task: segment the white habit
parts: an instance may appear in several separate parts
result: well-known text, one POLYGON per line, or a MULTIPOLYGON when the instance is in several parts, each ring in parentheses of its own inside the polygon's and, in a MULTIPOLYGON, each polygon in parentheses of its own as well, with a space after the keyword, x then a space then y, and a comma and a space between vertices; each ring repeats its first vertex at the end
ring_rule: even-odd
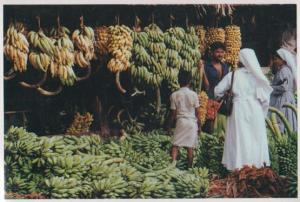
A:
MULTIPOLYGON (((225 135, 225 142, 222 162, 228 170, 233 170, 237 168, 241 168, 245 165, 261 167, 265 164, 270 165, 268 146, 267 135, 265 121, 265 117, 268 111, 270 96, 272 89, 267 79, 262 72, 255 54, 252 49, 242 49, 240 52, 240 61, 245 67, 237 69, 235 72, 233 87, 234 98, 232 115, 228 117, 225 135)), ((216 97, 221 97, 230 87, 232 73, 230 71, 216 87, 214 92, 216 97)))

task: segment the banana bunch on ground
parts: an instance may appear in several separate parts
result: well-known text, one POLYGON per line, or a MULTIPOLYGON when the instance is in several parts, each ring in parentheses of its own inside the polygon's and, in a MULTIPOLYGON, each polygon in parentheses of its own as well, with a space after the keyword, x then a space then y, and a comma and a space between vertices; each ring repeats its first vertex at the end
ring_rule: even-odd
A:
POLYGON ((90 113, 86 113, 82 115, 80 113, 76 113, 74 118, 73 122, 69 128, 68 128, 66 133, 72 135, 80 135, 87 134, 89 131, 91 125, 93 121, 93 117, 90 113))
POLYGON ((96 56, 98 59, 102 59, 104 56, 108 55, 109 51, 108 50, 108 46, 109 38, 108 27, 104 26, 99 26, 101 27, 97 27, 94 29, 95 35, 95 50, 96 56))
POLYGON ((29 60, 33 67, 37 69, 41 70, 45 72, 49 69, 51 62, 53 59, 55 52, 55 46, 54 44, 55 40, 50 38, 46 36, 42 30, 41 29, 37 32, 31 30, 28 34, 29 43, 33 48, 29 55, 29 60))
POLYGON ((203 126, 206 120, 207 107, 208 97, 205 91, 201 91, 199 95, 198 95, 200 106, 200 108, 198 112, 198 116, 201 116, 197 118, 200 120, 201 124, 201 126, 203 126))
POLYGON ((90 66, 90 61, 93 59, 94 55, 94 39, 95 41, 94 31, 91 27, 85 26, 84 25, 81 29, 77 29, 73 32, 72 36, 72 40, 75 46, 75 63, 82 68, 86 68, 90 66))
POLYGON ((12 62, 12 66, 14 70, 14 71, 23 72, 27 70, 27 64, 29 49, 29 44, 24 34, 24 27, 23 25, 19 25, 19 26, 11 24, 6 32, 4 44, 3 50, 4 48, 4 55, 12 62))
POLYGON ((69 37, 68 35, 70 32, 67 28, 63 26, 60 26, 56 29, 51 29, 52 37, 55 41, 55 49, 53 59, 50 64, 50 72, 53 78, 54 77, 59 77, 64 86, 65 85, 72 86, 76 80, 76 76, 73 70, 74 62, 75 64, 74 51, 74 47, 73 43, 69 37))
POLYGON ((109 37, 108 50, 112 57, 108 63, 107 66, 110 71, 116 73, 116 72, 125 71, 129 68, 130 64, 131 52, 131 50, 133 46, 133 41, 131 35, 131 29, 124 25, 118 26, 120 25, 115 25, 117 26, 110 26, 108 29, 109 37))
POLYGON ((240 27, 239 27, 235 25, 225 26, 225 36, 226 34, 225 40, 226 52, 225 56, 226 62, 228 62, 233 68, 237 68, 237 67, 239 60, 239 53, 241 46, 241 34, 240 27))
POLYGON ((199 49, 201 54, 204 54, 206 50, 206 30, 203 25, 198 25, 200 26, 195 26, 196 34, 198 36, 199 40, 199 49))
POLYGON ((206 41, 205 43, 207 48, 209 48, 211 44, 218 41, 219 42, 220 42, 224 43, 225 41, 225 30, 222 28, 208 28, 206 32, 205 39, 206 37, 206 41))
POLYGON ((48 197, 53 198, 61 199, 62 198, 78 198, 80 189, 80 183, 79 181, 73 178, 56 177, 56 176, 49 179, 45 179, 45 185, 48 195, 48 197))

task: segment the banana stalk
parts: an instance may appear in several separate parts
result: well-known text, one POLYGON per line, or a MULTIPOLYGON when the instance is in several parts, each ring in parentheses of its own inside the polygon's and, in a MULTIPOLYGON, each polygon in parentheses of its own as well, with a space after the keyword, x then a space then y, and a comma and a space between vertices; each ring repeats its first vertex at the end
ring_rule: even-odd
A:
POLYGON ((83 81, 88 79, 91 75, 91 66, 89 66, 85 69, 87 69, 86 73, 87 74, 81 77, 78 77, 76 74, 76 81, 83 81))
POLYGON ((35 84, 30 84, 26 82, 23 81, 21 82, 18 83, 23 87, 28 88, 37 88, 43 85, 45 82, 47 78, 47 71, 45 71, 43 76, 42 79, 35 84))
POLYGON ((8 72, 7 74, 4 74, 4 80, 6 80, 7 81, 12 79, 16 77, 17 74, 13 69, 12 67, 8 72))
POLYGON ((115 82, 118 90, 123 94, 125 94, 127 92, 122 86, 120 80, 120 71, 119 71, 115 74, 116 78, 115 76, 115 82))
POLYGON ((266 118, 265 121, 267 125, 273 134, 276 135, 276 132, 274 127, 270 119, 268 118, 266 118))
POLYGON ((271 113, 271 122, 273 126, 274 130, 274 134, 277 139, 277 140, 281 140, 282 139, 282 135, 280 130, 278 124, 276 117, 276 114, 275 113, 271 113))
POLYGON ((293 109, 294 114, 295 112, 296 118, 297 116, 297 110, 296 106, 295 106, 291 104, 287 103, 288 104, 285 104, 281 107, 290 108, 292 111, 293 109))
POLYGON ((156 88, 156 109, 157 113, 159 113, 161 108, 161 97, 160 88, 158 88, 160 87, 156 88))
POLYGON ((272 112, 277 114, 282 121, 289 135, 292 134, 293 131, 292 128, 287 119, 282 112, 277 109, 273 107, 269 107, 269 110, 272 112))
POLYGON ((44 89, 40 86, 37 88, 38 92, 43 95, 46 96, 52 96, 57 95, 61 92, 63 88, 61 84, 60 84, 58 88, 54 91, 48 91, 44 89))

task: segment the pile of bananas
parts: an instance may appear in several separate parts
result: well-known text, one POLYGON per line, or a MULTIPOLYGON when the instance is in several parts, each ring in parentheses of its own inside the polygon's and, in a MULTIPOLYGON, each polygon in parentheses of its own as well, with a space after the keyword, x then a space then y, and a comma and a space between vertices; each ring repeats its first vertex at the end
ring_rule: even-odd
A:
POLYGON ((208 97, 205 91, 201 91, 199 95, 198 95, 200 106, 200 108, 198 112, 198 116, 201 116, 197 118, 200 120, 201 126, 203 126, 206 120, 207 107, 208 97))
POLYGON ((137 134, 124 140, 118 140, 102 141, 99 136, 95 135, 78 137, 69 135, 46 137, 39 137, 32 133, 29 133, 22 128, 17 128, 11 127, 5 137, 5 162, 6 176, 5 174, 6 191, 21 193, 25 194, 33 192, 41 193, 48 198, 167 198, 186 198, 205 197, 208 187, 208 169, 180 170, 170 163, 169 155, 169 151, 171 147, 170 137, 165 135, 160 131, 156 131, 146 134, 137 134), (147 166, 141 162, 152 161, 147 159, 151 157, 150 155, 144 156, 149 151, 157 154, 151 164, 153 167, 147 166), (168 159, 162 156, 168 156, 168 159))
POLYGON ((29 55, 29 60, 33 67, 37 69, 41 70, 45 72, 49 69, 51 62, 53 59, 55 52, 55 40, 50 38, 46 36, 42 30, 41 29, 37 32, 31 30, 28 34, 29 43, 33 48, 29 55))
POLYGON ((91 125, 93 121, 93 117, 90 113, 86 113, 82 115, 80 113, 76 113, 73 121, 70 127, 71 128, 68 128, 66 133, 72 135, 82 135, 88 133, 91 125))
POLYGON ((27 67, 27 63, 29 50, 29 44, 24 34, 24 26, 21 24, 11 24, 6 32, 4 45, 3 50, 4 48, 4 55, 12 62, 14 71, 22 72, 26 71, 27 67))
POLYGON ((161 29, 155 24, 150 24, 149 26, 145 27, 143 32, 139 32, 133 31, 132 34, 133 43, 132 56, 132 62, 130 68, 130 74, 133 81, 138 84, 144 86, 149 86, 154 88, 158 88, 161 84, 162 80, 162 73, 164 72, 166 65, 166 47, 163 40, 163 33, 161 29))
POLYGON ((206 32, 206 37, 205 35, 206 41, 205 43, 207 48, 209 48, 212 43, 213 45, 213 43, 218 41, 219 42, 220 42, 224 43, 225 41, 225 30, 222 28, 208 28, 206 32))
POLYGON ((94 42, 95 38, 94 35, 94 31, 91 27, 85 26, 84 25, 81 29, 77 29, 73 32, 72 36, 72 40, 75 46, 75 63, 81 67, 82 68, 86 68, 90 66, 90 61, 93 59, 94 55, 94 42))
POLYGON ((127 26, 123 25, 120 26, 118 25, 114 26, 109 26, 108 31, 109 35, 108 50, 112 57, 108 63, 107 66, 110 71, 116 73, 116 72, 125 71, 129 68, 130 64, 129 59, 130 61, 131 55, 131 50, 133 45, 133 41, 131 35, 131 31, 127 26))
POLYGON ((95 35, 95 49, 96 57, 99 59, 101 59, 108 54, 108 44, 109 38, 108 27, 104 26, 100 26, 102 27, 97 27, 94 29, 95 35))
POLYGON ((199 49, 201 54, 204 54, 206 50, 206 42, 205 38, 206 34, 206 30, 203 25, 198 25, 200 26, 195 26, 196 33, 199 39, 199 49))
POLYGON ((55 49, 53 58, 50 64, 50 72, 53 78, 54 77, 59 77, 63 85, 72 86, 76 80, 76 76, 73 70, 74 62, 75 64, 74 53, 74 47, 72 42, 68 35, 70 32, 67 28, 63 26, 60 26, 56 29, 52 29, 50 35, 51 33, 52 37, 55 41, 54 46, 55 44, 55 49))
POLYGON ((226 62, 228 62, 233 68, 237 68, 237 67, 239 60, 239 53, 241 46, 241 34, 240 27, 239 27, 235 25, 225 26, 225 36, 226 34, 225 40, 226 52, 225 56, 226 62))

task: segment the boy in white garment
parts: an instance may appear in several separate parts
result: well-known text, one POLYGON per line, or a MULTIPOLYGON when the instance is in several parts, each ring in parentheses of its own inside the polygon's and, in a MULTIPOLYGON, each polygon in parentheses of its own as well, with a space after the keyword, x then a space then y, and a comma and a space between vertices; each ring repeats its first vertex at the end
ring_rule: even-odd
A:
POLYGON ((186 147, 187 149, 188 166, 192 168, 193 160, 193 150, 198 144, 198 134, 200 130, 200 121, 196 118, 197 116, 199 105, 200 107, 198 96, 195 92, 189 89, 192 78, 191 73, 183 70, 181 70, 178 76, 178 80, 180 85, 180 89, 174 92, 170 97, 171 107, 170 117, 168 127, 169 134, 170 134, 172 122, 173 124, 176 119, 176 125, 172 141, 173 146, 172 149, 171 154, 173 162, 176 164, 176 161, 179 147, 186 147))

